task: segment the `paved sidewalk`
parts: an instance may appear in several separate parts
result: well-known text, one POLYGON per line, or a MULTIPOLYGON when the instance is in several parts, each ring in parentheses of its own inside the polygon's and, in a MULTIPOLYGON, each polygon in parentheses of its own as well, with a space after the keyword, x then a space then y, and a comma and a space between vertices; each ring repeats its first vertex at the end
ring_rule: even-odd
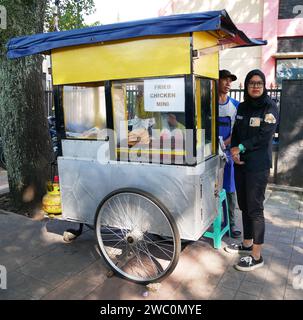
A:
MULTIPOLYGON (((68 228, 75 226, 71 223, 46 219, 42 221, 34 221, 28 218, 11 213, 0 211, 0 265, 6 266, 8 273, 7 290, 0 290, 0 299, 140 299, 260 299, 303 299, 303 289, 295 290, 292 285, 294 275, 292 271, 296 265, 303 265, 303 199, 299 194, 274 191, 268 191, 265 211, 267 224, 266 241, 263 253, 265 261, 265 266, 251 273, 242 273, 235 270, 232 265, 238 260, 238 256, 234 256, 227 253, 222 249, 218 250, 213 249, 211 241, 202 238, 198 241, 189 245, 182 251, 179 262, 174 272, 162 282, 160 289, 156 292, 149 292, 148 297, 143 297, 146 288, 115 277, 107 278, 107 268, 98 253, 93 231, 87 228, 82 236, 74 242, 67 244, 62 241, 62 233, 68 228)), ((231 242, 229 238, 224 238, 227 243, 231 242)))

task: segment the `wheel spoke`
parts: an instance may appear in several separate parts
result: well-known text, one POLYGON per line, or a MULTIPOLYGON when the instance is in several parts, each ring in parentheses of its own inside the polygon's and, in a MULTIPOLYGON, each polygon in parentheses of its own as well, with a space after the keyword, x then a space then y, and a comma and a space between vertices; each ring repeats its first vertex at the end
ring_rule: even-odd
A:
POLYGON ((180 248, 180 242, 177 228, 172 219, 168 217, 169 213, 160 206, 154 202, 151 197, 142 192, 138 193, 131 191, 122 191, 114 194, 104 202, 98 213, 96 227, 98 243, 102 254, 106 261, 117 273, 130 280, 137 282, 144 283, 157 280, 171 273, 177 262, 180 248), (171 240, 161 239, 156 234, 158 226, 162 230, 160 234, 164 234, 171 240))
POLYGON ((120 235, 114 232, 111 228, 107 227, 105 228, 108 230, 120 239, 123 239, 120 235))
MULTIPOLYGON (((141 256, 139 252, 139 248, 137 247, 136 247, 137 249, 137 253, 135 254, 136 258, 139 263, 139 265, 142 267, 140 268, 139 269, 140 274, 141 272, 145 271, 144 274, 148 274, 148 272, 146 272, 146 266, 147 265, 143 264, 141 256)), ((147 257, 149 255, 146 255, 145 251, 144 253, 147 257)), ((136 269, 138 269, 137 267, 136 269)))
MULTIPOLYGON (((158 271, 157 267, 153 261, 151 257, 152 256, 148 249, 146 248, 147 249, 142 248, 142 249, 138 247, 138 251, 139 250, 145 254, 145 255, 151 263, 150 262, 150 266, 151 266, 153 270, 155 275, 157 275, 159 270, 158 271)), ((144 270, 146 270, 146 266, 144 266, 144 270)), ((147 261, 146 263, 148 263, 147 261)))
POLYGON ((153 260, 157 261, 158 258, 153 255, 149 250, 147 246, 146 247, 145 243, 141 242, 142 245, 143 243, 146 249, 146 251, 144 250, 148 256, 150 258, 153 265, 156 265, 157 271, 159 271, 160 274, 163 270, 158 269, 157 264, 153 261, 152 261, 151 257, 155 259, 153 260))
POLYGON ((161 248, 160 246, 156 245, 156 243, 151 240, 147 235, 145 235, 150 241, 151 242, 147 242, 152 245, 153 245, 159 249, 169 258, 172 256, 166 255, 168 254, 164 251, 167 251, 171 253, 172 255, 174 252, 175 251, 171 251, 165 248, 161 248))

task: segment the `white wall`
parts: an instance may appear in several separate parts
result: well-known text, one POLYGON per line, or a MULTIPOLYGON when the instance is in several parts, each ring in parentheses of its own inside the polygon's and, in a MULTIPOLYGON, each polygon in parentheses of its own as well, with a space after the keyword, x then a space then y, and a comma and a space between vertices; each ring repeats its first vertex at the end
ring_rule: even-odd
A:
MULTIPOLYGON (((186 13, 204 11, 216 10, 220 10, 225 9, 235 23, 254 23, 262 21, 263 11, 263 6, 264 0, 199 0, 174 0, 173 3, 174 3, 173 7, 174 13, 186 13)), ((172 12, 168 13, 168 10, 166 14, 172 14, 172 12)), ((168 1, 168 3, 172 3, 172 1, 168 1)))
MULTIPOLYGON (((174 5, 171 7, 172 1, 168 1, 168 5, 166 7, 166 14, 173 14, 197 12, 225 9, 228 13, 232 20, 236 25, 242 23, 257 23, 262 21, 263 13, 264 0, 233 0, 235 1, 227 0, 173 0, 174 5), (169 9, 173 9, 173 11, 169 11, 169 9)), ((228 49, 220 52, 220 69, 228 69, 233 73, 237 75, 238 79, 232 86, 234 88, 238 88, 240 83, 244 84, 245 77, 248 72, 253 69, 260 68, 261 64, 261 57, 262 51, 261 47, 251 47, 247 48, 228 49)))
POLYGON ((249 71, 253 69, 260 68, 261 62, 261 47, 251 47, 249 48, 240 48, 228 49, 220 52, 220 69, 228 69, 238 77, 238 80, 232 83, 232 88, 239 88, 241 82, 243 87, 246 75, 249 71))

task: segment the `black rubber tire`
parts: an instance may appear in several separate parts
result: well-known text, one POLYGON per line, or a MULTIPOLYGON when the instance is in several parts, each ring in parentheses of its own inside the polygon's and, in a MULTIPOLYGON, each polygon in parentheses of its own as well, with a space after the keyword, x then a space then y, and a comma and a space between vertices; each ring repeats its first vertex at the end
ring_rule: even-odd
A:
POLYGON ((171 274, 174 270, 178 262, 181 250, 181 242, 179 233, 178 228, 174 219, 167 208, 155 197, 149 193, 135 188, 123 188, 115 191, 106 196, 101 202, 96 210, 94 226, 95 226, 95 233, 99 249, 101 254, 103 258, 107 264, 113 271, 116 275, 120 277, 135 283, 138 283, 143 285, 154 282, 158 282, 162 280, 171 274), (127 277, 120 273, 115 269, 112 266, 103 252, 102 247, 99 242, 97 233, 99 232, 97 225, 98 216, 102 207, 104 203, 112 197, 124 193, 131 193, 140 195, 148 199, 156 205, 162 212, 166 217, 169 223, 174 235, 172 241, 175 247, 175 253, 173 258, 168 269, 159 277, 152 280, 143 280, 138 281, 127 277))

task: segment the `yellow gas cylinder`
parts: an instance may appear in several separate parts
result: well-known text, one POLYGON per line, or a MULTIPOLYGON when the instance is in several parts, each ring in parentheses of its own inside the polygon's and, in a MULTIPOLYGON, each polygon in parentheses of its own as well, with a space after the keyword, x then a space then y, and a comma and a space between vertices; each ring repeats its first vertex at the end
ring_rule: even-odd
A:
POLYGON ((59 183, 59 178, 60 177, 56 176, 54 178, 54 182, 52 186, 52 191, 48 190, 46 195, 44 196, 42 201, 43 209, 50 216, 59 215, 62 213, 61 204, 60 188, 59 183))

